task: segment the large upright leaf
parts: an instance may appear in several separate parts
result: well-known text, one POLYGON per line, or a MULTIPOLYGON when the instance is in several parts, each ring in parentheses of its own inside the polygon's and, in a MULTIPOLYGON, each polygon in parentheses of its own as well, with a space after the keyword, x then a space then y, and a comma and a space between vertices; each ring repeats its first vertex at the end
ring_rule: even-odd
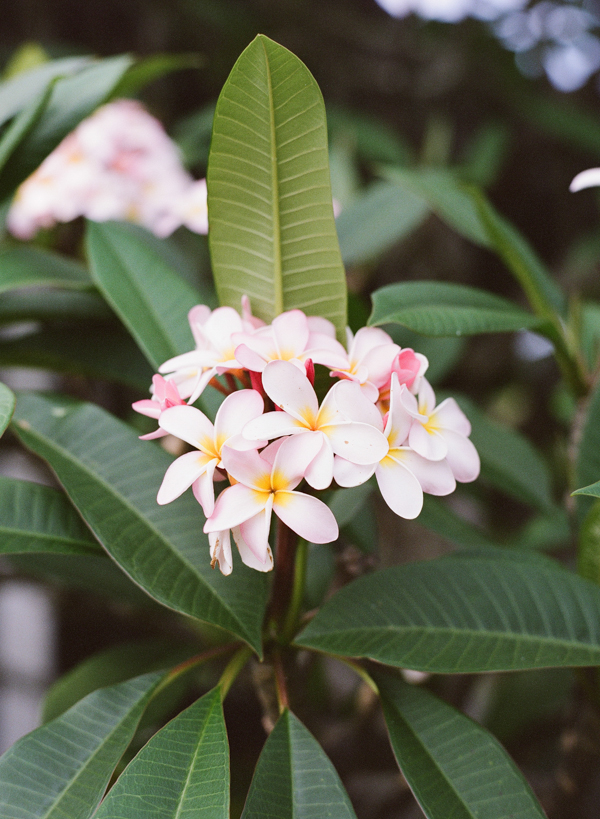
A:
POLYGON ((147 703, 165 674, 151 673, 127 682, 92 693, 55 720, 25 736, 0 758, 0 816, 12 819, 89 819, 100 801, 114 769, 129 743, 147 703))
POLYGON ((245 50, 236 63, 222 91, 216 109, 207 175, 210 228, 209 239, 215 279, 220 302, 239 309, 242 294, 250 296, 253 312, 268 322, 283 311, 298 307, 311 315, 324 316, 333 322, 342 340, 346 321, 346 286, 333 215, 324 104, 319 88, 305 65, 286 49, 260 34, 245 50))
POLYGON ((1 436, 10 422, 15 408, 15 397, 13 393, 4 383, 0 382, 0 436, 1 436))
POLYGON ((384 286, 372 294, 373 311, 369 319, 370 325, 398 323, 424 335, 435 336, 470 335, 489 332, 508 332, 534 327, 540 323, 540 319, 507 300, 481 290, 457 284, 438 282, 405 282, 384 286))
POLYGON ((81 554, 88 555, 99 550, 99 545, 63 493, 50 487, 31 482, 0 476, 0 554, 14 554, 32 552, 48 552, 64 554, 81 554))
POLYGON ((133 336, 151 364, 156 368, 168 359, 192 349, 194 345, 187 317, 188 311, 201 300, 200 295, 173 270, 166 263, 140 233, 132 233, 126 226, 115 223, 87 224, 87 246, 93 278, 98 287, 133 336))
POLYGON ((355 819, 355 814, 344 788, 333 766, 316 740, 293 714, 286 710, 281 716, 266 742, 257 765, 243 813, 241 819, 299 819, 355 819))
POLYGON ((132 429, 95 405, 78 403, 65 398, 48 398, 26 393, 19 398, 14 429, 27 445, 50 463, 76 506, 100 542, 128 575, 154 598, 168 607, 232 631, 259 651, 262 619, 266 597, 266 578, 261 573, 236 565, 233 576, 226 578, 210 568, 208 542, 202 531, 204 520, 200 507, 189 493, 166 506, 156 504, 156 494, 171 459, 163 450, 151 443, 140 441, 132 429))
POLYGON ((53 87, 49 84, 48 87, 43 89, 38 96, 35 97, 27 107, 25 107, 7 128, 3 134, 0 143, 0 174, 16 148, 37 122, 45 109, 49 99, 53 87))
POLYGON ((15 289, 25 288, 38 286, 82 289, 91 287, 92 283, 88 273, 82 265, 68 258, 52 252, 29 246, 23 245, 17 247, 9 248, 0 254, 0 293, 15 289))
POLYGON ((356 580, 336 593, 322 608, 296 641, 300 645, 342 655, 368 657, 387 664, 426 671, 444 673, 510 670, 557 666, 600 665, 600 588, 540 557, 490 551, 391 567, 356 580))
POLYGON ((392 746, 399 765, 427 819, 512 819, 544 819, 545 815, 525 779, 497 740, 479 725, 423 688, 411 685, 388 674, 376 674, 375 678, 381 695, 383 709, 392 746))
POLYGON ((196 819, 229 819, 229 750, 221 700, 221 690, 217 687, 189 707, 153 736, 123 772, 100 806, 94 819, 114 819, 121 816, 130 819, 179 819, 184 816, 192 816, 196 819))

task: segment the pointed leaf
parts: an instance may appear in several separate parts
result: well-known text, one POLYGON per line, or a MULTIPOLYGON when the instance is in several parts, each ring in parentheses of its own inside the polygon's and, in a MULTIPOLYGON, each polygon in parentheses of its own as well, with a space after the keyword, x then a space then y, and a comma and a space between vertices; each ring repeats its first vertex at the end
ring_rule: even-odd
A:
POLYGON ((15 397, 12 391, 4 384, 0 381, 0 437, 1 437, 11 420, 15 407, 15 397))
POLYGON ((292 713, 286 710, 281 716, 266 742, 257 765, 243 813, 242 819, 301 819, 355 819, 355 814, 344 788, 333 766, 316 740, 292 713))
POLYGON ((387 664, 425 671, 444 673, 508 670, 558 666, 600 665, 600 589, 544 558, 493 550, 392 567, 355 580, 331 598, 296 640, 297 644, 341 655, 368 657, 387 664))
POLYGON ((49 552, 65 554, 82 554, 87 555, 100 550, 99 545, 63 493, 50 487, 31 482, 0 476, 0 554, 14 554, 32 552, 49 552))
POLYGON ((390 739, 398 764, 427 819, 505 819, 545 819, 545 815, 529 785, 498 741, 482 727, 426 690, 385 674, 376 674, 374 678, 379 688, 390 739))
POLYGON ((585 519, 581 528, 578 550, 578 570, 579 574, 600 586, 600 501, 596 500, 592 505, 585 519))
POLYGON ((201 301, 200 295, 167 265, 140 233, 133 233, 118 223, 95 224, 90 222, 87 227, 87 246, 93 280, 133 336, 155 370, 166 360, 194 348, 193 340, 187 317, 188 311, 201 301))
POLYGON ((73 260, 55 253, 30 246, 23 245, 18 247, 9 248, 0 254, 0 293, 15 289, 37 286, 50 287, 73 288, 79 289, 90 288, 92 283, 88 273, 83 266, 73 260))
POLYGON ((439 282, 405 282, 385 286, 372 294, 373 310, 368 323, 374 325, 397 323, 428 336, 456 336, 492 332, 509 332, 537 326, 540 322, 539 318, 505 299, 490 293, 462 285, 439 282))
POLYGON ((600 480, 590 485, 579 489, 578 489, 571 493, 573 496, 582 495, 598 498, 600 498, 600 480))
POLYGON ((22 738, 0 758, 0 816, 16 819, 89 819, 100 801, 114 769, 129 743, 147 703, 165 674, 152 673, 109 688, 96 691, 74 706, 62 716, 22 738))
POLYGON ((158 732, 137 755, 121 775, 106 797, 95 815, 95 819, 114 819, 118 816, 130 819, 179 819, 183 816, 192 816, 196 819, 229 819, 229 750, 221 700, 221 688, 216 688, 194 703, 158 732))
POLYGON ((181 612, 212 623, 233 632, 258 650, 268 581, 261 573, 236 566, 232 577, 226 578, 210 568, 208 542, 202 531, 204 519, 200 507, 189 493, 172 504, 160 507, 156 502, 156 493, 171 459, 163 450, 151 443, 140 441, 132 429, 96 406, 71 401, 65 398, 48 398, 26 393, 19 398, 15 420, 15 430, 24 443, 49 462, 75 505, 103 546, 131 578, 162 604, 181 612))
POLYGON ((37 122, 45 109, 49 99, 52 90, 52 86, 48 85, 31 102, 27 107, 25 107, 7 128, 3 134, 0 143, 0 174, 16 148, 37 122))
MULTIPOLYGON (((576 486, 586 488, 591 486, 600 479, 600 383, 598 383, 591 395, 587 404, 583 428, 579 441, 576 460, 574 481, 576 486)), ((593 503, 586 492, 578 492, 577 503, 577 509, 580 522, 582 522, 593 503)))
POLYGON ((260 34, 245 50, 236 63, 222 91, 216 109, 207 176, 210 223, 209 240, 215 280, 220 302, 239 309, 241 295, 249 295, 254 313, 269 322, 281 312, 295 308, 330 319, 334 324, 342 341, 346 322, 346 285, 333 214, 324 105, 319 88, 305 65, 289 51, 260 34))
POLYGON ((18 292, 4 293, 0 302, 0 324, 30 320, 46 322, 67 322, 74 319, 81 322, 98 321, 112 321, 112 312, 98 294, 73 290, 53 290, 32 288, 18 292))

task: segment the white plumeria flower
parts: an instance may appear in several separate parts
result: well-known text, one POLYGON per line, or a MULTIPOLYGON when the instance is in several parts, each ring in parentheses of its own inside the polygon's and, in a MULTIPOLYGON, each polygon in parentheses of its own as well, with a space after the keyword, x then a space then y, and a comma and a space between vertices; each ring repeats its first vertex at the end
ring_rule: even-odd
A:
POLYGON ((321 543, 331 542, 337 538, 339 531, 334 515, 326 505, 316 498, 294 490, 301 481, 309 464, 316 455, 320 444, 316 439, 293 436, 270 445, 259 455, 256 450, 242 452, 225 447, 222 454, 224 467, 236 483, 223 491, 217 499, 213 513, 204 526, 205 533, 219 532, 239 526, 242 539, 262 564, 269 563, 269 547, 268 540, 271 517, 273 512, 292 530, 310 542, 321 543))
POLYGON ((381 432, 371 424, 352 419, 362 401, 369 403, 357 385, 350 382, 339 382, 330 389, 320 407, 315 391, 306 375, 290 362, 281 360, 269 362, 262 373, 262 381, 265 392, 282 411, 266 413, 250 422, 244 429, 243 434, 251 440, 269 439, 290 435, 302 435, 303 440, 314 439, 318 444, 317 454, 307 467, 303 476, 314 489, 325 489, 330 485, 333 478, 334 453, 354 463, 369 464, 382 458, 387 451, 387 441, 381 432))
POLYGON ((229 306, 220 307, 212 311, 204 305, 199 305, 191 309, 188 316, 191 328, 197 345, 196 349, 168 360, 159 367, 159 372, 167 374, 167 380, 175 382, 181 395, 189 399, 188 403, 194 403, 215 375, 237 370, 241 368, 235 357, 235 345, 231 337, 243 330, 246 325, 236 310, 229 306))
POLYGON ((354 336, 348 327, 347 334, 348 351, 344 365, 333 368, 332 375, 358 383, 369 400, 374 403, 379 398, 379 390, 390 380, 390 374, 394 360, 400 351, 400 347, 392 341, 391 337, 381 329, 374 327, 362 327, 354 336))
POLYGON ((159 417, 159 424, 162 429, 194 446, 197 451, 186 453, 175 460, 168 468, 158 493, 157 502, 162 505, 171 502, 191 486, 207 518, 212 514, 214 507, 214 493, 213 482, 215 470, 223 467, 222 454, 224 445, 241 450, 255 449, 267 443, 258 441, 252 442, 242 436, 241 431, 247 423, 261 414, 265 404, 259 393, 253 390, 242 390, 228 396, 221 405, 217 413, 214 426, 200 410, 187 405, 173 407, 164 411, 159 417))
POLYGON ((259 560, 245 542, 241 534, 240 527, 235 527, 231 530, 227 529, 219 532, 212 532, 208 534, 210 549, 211 565, 213 569, 218 564, 220 571, 225 575, 229 575, 233 568, 232 554, 230 536, 232 534, 243 563, 253 569, 264 572, 272 570, 273 566, 273 558, 271 550, 267 545, 267 557, 265 561, 259 560))
POLYGON ((476 449, 468 437, 471 432, 471 425, 467 418, 453 398, 447 398, 437 408, 434 391, 428 381, 424 378, 416 400, 409 392, 404 392, 402 398, 405 407, 412 418, 408 439, 409 446, 425 458, 434 461, 446 459, 451 468, 456 480, 462 482, 471 482, 478 477, 480 470, 480 460, 476 449))
MULTIPOLYGON (((451 468, 446 460, 433 461, 427 460, 407 446, 407 438, 413 419, 401 399, 409 392, 405 385, 400 385, 394 373, 391 385, 390 407, 384 431, 388 446, 386 454, 378 463, 367 466, 353 464, 346 460, 336 457, 334 467, 334 476, 337 483, 344 487, 355 486, 365 482, 374 474, 383 497, 389 507, 398 515, 407 519, 414 519, 420 514, 423 504, 423 492, 438 495, 446 495, 454 491, 456 484, 451 468)), ((375 414, 371 420, 375 424, 375 414)))
POLYGON ((569 187, 570 192, 577 192, 583 189, 591 187, 600 186, 600 168, 592 168, 581 172, 574 177, 569 187))
POLYGON ((241 366, 251 371, 262 372, 270 361, 279 360, 291 361, 300 369, 304 370, 304 363, 310 358, 315 364, 322 364, 330 368, 344 362, 345 356, 344 348, 335 338, 335 329, 331 334, 332 324, 325 319, 307 317, 300 309, 285 312, 276 317, 270 325, 260 328, 252 333, 237 333, 233 340, 236 345, 235 356, 241 366))
MULTIPOLYGON (((161 414, 167 409, 176 406, 185 404, 174 383, 167 381, 160 375, 154 375, 152 381, 152 386, 151 391, 153 395, 152 399, 144 399, 133 403, 132 408, 139 413, 158 420, 161 414)), ((151 440, 169 435, 165 430, 159 428, 155 431, 139 437, 143 440, 151 440)))

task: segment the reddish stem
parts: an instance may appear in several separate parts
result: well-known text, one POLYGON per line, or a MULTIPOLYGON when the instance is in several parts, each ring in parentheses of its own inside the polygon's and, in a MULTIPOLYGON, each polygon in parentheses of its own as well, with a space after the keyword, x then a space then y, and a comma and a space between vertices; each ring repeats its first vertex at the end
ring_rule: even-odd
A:
POLYGON ((275 574, 273 584, 273 595, 271 603, 271 615, 277 624, 279 631, 283 628, 288 608, 292 598, 294 579, 295 555, 298 539, 298 535, 286 526, 283 521, 279 520, 277 530, 277 538, 275 560, 275 574))

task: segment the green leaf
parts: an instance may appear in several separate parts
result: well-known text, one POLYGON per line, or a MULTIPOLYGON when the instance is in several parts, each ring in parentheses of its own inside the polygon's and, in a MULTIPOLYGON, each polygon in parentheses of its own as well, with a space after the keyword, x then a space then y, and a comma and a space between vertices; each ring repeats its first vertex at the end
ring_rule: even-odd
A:
POLYGON ((333 214, 324 105, 319 88, 305 65, 286 49, 260 34, 245 50, 236 63, 222 91, 216 109, 207 175, 210 222, 209 241, 219 302, 239 309, 241 295, 248 294, 255 314, 268 322, 283 311, 298 308, 310 315, 320 315, 334 322, 340 340, 344 339, 346 320, 346 285, 333 214))
MULTIPOLYGON (((600 381, 596 386, 589 399, 577 452, 574 481, 576 486, 587 488, 594 485, 599 479, 600 475, 600 381)), ((591 507, 593 502, 587 497, 587 492, 583 493, 579 492, 577 505, 578 517, 581 522, 591 507)))
POLYGON ((44 700, 43 721, 47 722, 59 716, 86 696, 99 688, 103 688, 117 684, 139 675, 172 667, 197 653, 197 647, 165 639, 153 639, 143 641, 120 643, 94 655, 81 663, 58 679, 51 687, 44 700))
POLYGON ((355 819, 355 814, 344 788, 333 766, 316 740, 295 716, 286 710, 281 716, 266 742, 258 762, 241 819, 301 819, 355 819))
POLYGON ((0 126, 6 122, 32 103, 38 95, 42 93, 52 81, 59 77, 64 77, 76 73, 90 63, 90 57, 69 57, 45 63, 26 72, 20 73, 0 85, 0 126))
POLYGON ((202 534, 203 518, 200 507, 189 492, 170 505, 160 506, 156 503, 156 493, 171 459, 162 449, 149 442, 140 441, 132 429, 95 405, 78 403, 65 398, 47 398, 25 393, 18 400, 14 429, 25 444, 50 463, 71 499, 103 546, 130 577, 163 605, 229 630, 260 652, 261 629, 267 588, 266 576, 245 567, 236 566, 232 577, 225 577, 210 568, 207 538, 202 534))
POLYGON ((63 493, 50 487, 31 482, 0 476, 0 554, 9 554, 35 552, 50 552, 64 554, 87 554, 99 551, 100 547, 63 493))
POLYGON ((113 381, 143 392, 145 396, 149 388, 153 371, 129 335, 118 326, 110 325, 90 328, 84 334, 80 325, 64 325, 59 328, 39 331, 25 337, 12 340, 0 345, 0 364, 7 366, 21 366, 42 367, 54 370, 113 381))
POLYGON ((506 819, 545 819, 545 815, 529 785, 498 741, 482 727, 426 690, 385 674, 375 674, 375 680, 380 691, 385 718, 391 742, 398 764, 427 819, 506 819))
POLYGON ((14 412, 16 400, 12 391, 4 384, 0 381, 0 438, 10 422, 11 419, 14 412))
POLYGON ((85 118, 108 99, 119 81, 133 62, 133 58, 128 55, 120 55, 94 62, 72 75, 59 80, 54 84, 49 104, 35 127, 21 143, 13 155, 12 170, 8 174, 8 167, 0 186, 0 198, 4 198, 24 179, 41 164, 45 158, 59 143, 69 133, 85 118))
POLYGON ((31 103, 20 112, 3 134, 0 143, 0 174, 16 148, 38 121, 46 107, 53 87, 49 84, 38 96, 33 99, 31 103))
POLYGON ((95 293, 72 290, 51 290, 31 288, 17 292, 3 293, 0 302, 0 324, 31 320, 46 322, 64 323, 74 319, 79 322, 100 321, 110 321, 113 317, 113 313, 100 296, 95 293))
POLYGON ((571 493, 573 496, 579 495, 592 496, 590 497, 600 498, 600 480, 590 485, 576 490, 571 493))
POLYGON ((90 288, 92 283, 88 273, 82 265, 68 258, 52 252, 24 245, 19 247, 9 248, 0 254, 0 293, 15 289, 34 287, 38 286, 83 289, 90 288))
POLYGON ((583 522, 581 529, 578 550, 578 570, 579 574, 598 585, 600 585, 600 501, 595 501, 591 507, 583 522))
POLYGON ((198 53, 181 54, 155 54, 140 60, 131 66, 111 94, 111 99, 130 98, 136 96, 143 87, 175 71, 192 68, 200 68, 206 60, 198 53))
POLYGON ((113 819, 118 816, 134 819, 178 819, 182 816, 192 816, 196 819, 229 819, 229 750, 221 700, 221 690, 217 687, 189 707, 152 737, 121 775, 106 797, 95 815, 95 819, 113 819))
POLYGON ((369 186, 362 196, 343 209, 336 222, 342 257, 346 265, 366 263, 375 259, 417 228, 428 214, 428 207, 420 198, 394 184, 382 181, 378 181, 369 186))
POLYGON ((13 819, 89 819, 100 801, 113 771, 131 739, 145 707, 164 675, 153 673, 91 694, 60 717, 19 740, 0 760, 0 815, 13 819))
POLYGON ((491 332, 509 332, 537 326, 540 322, 539 318, 502 298, 490 293, 462 285, 438 282, 404 282, 385 286, 372 294, 373 310, 368 323, 374 325, 397 323, 428 336, 457 336, 491 332))
POLYGON ((93 279, 102 293, 131 333, 155 370, 165 361, 194 347, 187 317, 188 311, 200 301, 200 295, 166 264, 150 245, 145 243, 141 234, 135 234, 117 223, 90 223, 87 229, 87 246, 93 279))
POLYGON ((424 505, 418 520, 419 524, 441 536, 446 540, 463 548, 474 548, 486 546, 492 547, 497 546, 487 533, 475 525, 465 520, 455 513, 444 501, 439 498, 425 494, 424 499, 424 505))
POLYGON ((358 579, 336 593, 322 608, 296 641, 299 645, 341 655, 366 657, 395 666, 440 673, 475 672, 561 666, 600 665, 600 588, 536 555, 503 554, 501 550, 444 558, 389 568, 358 579))
POLYGON ((550 472, 546 462, 525 436, 517 431, 500 425, 489 418, 470 400, 465 396, 455 394, 456 399, 472 424, 471 440, 479 452, 481 460, 481 477, 494 486, 520 501, 527 503, 544 512, 554 510, 550 472))

